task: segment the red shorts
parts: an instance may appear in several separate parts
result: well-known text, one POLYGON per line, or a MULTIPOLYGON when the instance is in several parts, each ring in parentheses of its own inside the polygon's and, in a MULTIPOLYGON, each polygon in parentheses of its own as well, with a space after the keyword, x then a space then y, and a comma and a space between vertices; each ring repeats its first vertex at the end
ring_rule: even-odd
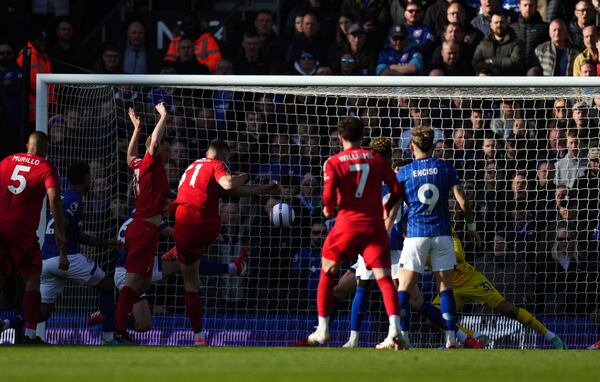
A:
POLYGON ((176 218, 174 234, 175 236, 175 245, 177 249, 177 257, 179 262, 188 266, 201 258, 206 246, 213 244, 217 239, 220 232, 221 224, 221 218, 218 216, 205 217, 199 224, 184 224, 178 223, 176 218))
POLYGON ((143 219, 134 218, 132 222, 128 225, 125 235, 125 248, 127 251, 127 257, 125 267, 128 273, 134 273, 142 275, 145 278, 151 278, 155 259, 158 247, 158 241, 159 227, 156 225, 143 219))
POLYGON ((0 225, 0 275, 7 277, 13 266, 17 269, 23 278, 40 275, 42 268, 42 259, 38 239, 36 232, 28 228, 19 227, 11 223, 4 223, 0 225))
POLYGON ((388 235, 384 228, 373 232, 353 232, 343 228, 338 230, 335 225, 328 235, 323 245, 322 252, 322 257, 337 263, 343 263, 357 259, 358 254, 362 255, 368 269, 377 268, 389 268, 391 265, 391 259, 388 235))

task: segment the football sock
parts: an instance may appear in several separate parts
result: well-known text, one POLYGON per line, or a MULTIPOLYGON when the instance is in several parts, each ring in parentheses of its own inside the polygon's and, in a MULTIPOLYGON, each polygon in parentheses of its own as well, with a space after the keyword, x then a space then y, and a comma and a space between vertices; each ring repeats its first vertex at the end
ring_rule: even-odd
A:
POLYGON ((545 339, 549 341, 555 337, 556 337, 556 334, 548 330, 544 335, 545 339))
POLYGON ((46 341, 46 321, 41 321, 36 325, 35 334, 35 335, 44 341, 46 341))
POLYGON ((444 318, 444 324, 443 326, 446 331, 457 331, 456 322, 456 306, 454 297, 451 289, 446 289, 440 293, 440 304, 443 320, 444 318))
POLYGON ((398 291, 398 295, 400 306, 400 327, 403 332, 408 332, 410 324, 410 294, 406 291, 398 291))
POLYGON ((400 314, 400 307, 397 294, 392 280, 390 276, 386 276, 377 280, 377 283, 382 294, 387 315, 390 317, 394 315, 399 316, 400 314))
POLYGON ((202 320, 203 310, 202 306, 200 302, 200 297, 199 292, 190 292, 186 291, 185 293, 184 302, 186 309, 187 314, 190 321, 193 332, 197 333, 201 332, 202 328, 202 320))
POLYGON ((102 325, 102 333, 108 332, 112 333, 114 331, 115 311, 115 305, 114 290, 98 289, 98 304, 100 312, 103 316, 102 325))
POLYGON ((459 324, 457 324, 457 328, 468 336, 476 337, 475 335, 475 331, 474 331, 459 324))
POLYGON ((24 325, 26 329, 28 329, 34 332, 38 322, 40 310, 41 296, 39 290, 25 290, 23 294, 23 310, 25 321, 24 325))
POLYGON ((517 321, 528 327, 545 336, 548 331, 548 329, 540 322, 529 312, 526 310, 518 307, 517 321))
POLYGON ((119 299, 117 307, 116 318, 116 329, 121 332, 125 332, 127 329, 129 316, 138 297, 134 290, 128 286, 124 286, 121 290, 119 294, 119 299))
POLYGON ((363 315, 366 310, 366 306, 368 302, 368 289, 361 285, 357 286, 351 309, 351 318, 350 322, 352 331, 360 331, 363 315))
POLYGON ((349 341, 353 342, 357 342, 359 338, 359 331, 351 330, 349 341))
POLYGON ((444 322, 441 311, 435 306, 427 302, 425 302, 421 305, 420 312, 422 314, 428 319, 436 326, 440 328, 444 328, 444 322))
POLYGON ((230 274, 230 264, 224 264, 204 259, 201 259, 199 266, 199 271, 200 275, 217 275, 230 274))
POLYGON ((317 330, 323 333, 327 332, 329 329, 329 324, 330 320, 329 317, 323 317, 319 316, 318 319, 318 325, 317 330))
POLYGON ((334 276, 321 270, 317 293, 317 308, 319 317, 330 317, 333 303, 333 294, 334 280, 334 276))

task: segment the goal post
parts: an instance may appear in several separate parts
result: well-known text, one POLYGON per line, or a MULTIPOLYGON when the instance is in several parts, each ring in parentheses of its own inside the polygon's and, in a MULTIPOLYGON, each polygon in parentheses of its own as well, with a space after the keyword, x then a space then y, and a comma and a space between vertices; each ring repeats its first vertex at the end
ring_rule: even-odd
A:
MULTIPOLYGON (((560 335, 570 347, 583 347, 595 341, 600 314, 597 301, 600 264, 598 253, 600 192, 593 165, 598 159, 600 80, 595 77, 380 77, 288 76, 80 75, 44 74, 37 75, 36 129, 51 136, 51 160, 55 160, 61 174, 73 159, 91 161, 94 178, 91 194, 86 199, 87 210, 84 228, 98 235, 114 237, 131 204, 130 179, 122 148, 132 132, 126 109, 134 106, 145 124, 142 141, 157 121, 152 104, 164 99, 169 107, 167 134, 170 148, 166 166, 172 191, 176 192, 177 180, 187 165, 203 154, 210 139, 220 137, 232 144, 231 170, 249 172, 254 183, 277 179, 284 187, 284 195, 277 198, 226 199, 220 205, 224 228, 217 244, 208 249, 207 259, 227 263, 248 247, 250 253, 249 276, 201 276, 207 338, 212 345, 285 345, 305 338, 316 321, 315 297, 318 278, 320 245, 332 223, 320 215, 321 167, 326 158, 339 150, 335 127, 340 117, 353 115, 363 119, 368 137, 391 137, 395 148, 394 161, 409 158, 410 128, 426 124, 436 130, 436 156, 452 161, 459 172, 477 216, 477 226, 486 243, 480 250, 468 243, 461 213, 454 212, 455 228, 463 240, 467 260, 487 276, 491 283, 472 286, 471 295, 484 294, 493 286, 515 304, 532 312, 548 329, 560 335), (269 221, 268 209, 280 200, 291 205, 297 217, 291 228, 276 228, 269 221)), ((190 343, 192 337, 183 309, 181 276, 175 275, 153 287, 149 295, 153 321, 151 330, 135 335, 143 343, 175 345, 190 343)), ((95 291, 85 287, 69 284, 48 327, 50 341, 62 343, 98 343, 98 328, 85 328, 85 317, 95 310, 95 291)), ((491 338, 493 347, 544 348, 550 346, 540 334, 473 301, 463 301, 461 323, 491 338)), ((363 325, 362 345, 372 345, 385 337, 387 325, 378 288, 371 288, 370 308, 363 325)), ((334 345, 344 344, 349 333, 348 311, 353 296, 344 296, 336 305, 332 335, 334 345)), ((414 311, 415 345, 433 347, 439 342, 438 335, 414 311)), ((93 259, 108 273, 114 272, 114 257, 109 251, 85 248, 84 253, 93 259)), ((432 276, 426 273, 421 284, 426 301, 435 298, 432 276)), ((161 238, 161 254, 173 244, 166 238, 161 238)))

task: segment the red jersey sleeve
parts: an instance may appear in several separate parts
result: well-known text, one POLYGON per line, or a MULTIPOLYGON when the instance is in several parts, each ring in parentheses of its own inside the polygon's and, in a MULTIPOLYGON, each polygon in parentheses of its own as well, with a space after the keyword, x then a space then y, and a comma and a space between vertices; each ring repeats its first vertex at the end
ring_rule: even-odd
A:
POLYGON ((46 190, 53 188, 59 189, 60 187, 60 182, 57 169, 52 165, 49 165, 49 169, 46 176, 45 177, 45 186, 46 190))
POLYGON ((140 172, 144 172, 150 168, 156 161, 158 157, 158 155, 154 156, 151 155, 149 151, 147 151, 144 156, 140 161, 138 165, 138 167, 140 170, 140 172))
POLYGON ((334 159, 330 158, 324 163, 323 176, 324 185, 323 188, 323 193, 322 197, 324 208, 325 206, 327 210, 331 215, 336 207, 337 187, 338 183, 337 174, 334 163, 334 159))
POLYGON ((213 175, 214 180, 218 183, 220 178, 224 176, 229 175, 229 171, 226 165, 221 161, 216 161, 214 168, 213 175))

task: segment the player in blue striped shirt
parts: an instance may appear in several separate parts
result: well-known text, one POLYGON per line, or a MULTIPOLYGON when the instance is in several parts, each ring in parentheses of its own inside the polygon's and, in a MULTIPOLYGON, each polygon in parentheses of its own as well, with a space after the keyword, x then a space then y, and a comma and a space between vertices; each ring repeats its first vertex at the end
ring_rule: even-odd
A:
POLYGON ((451 164, 440 159, 432 157, 434 147, 434 130, 428 127, 417 127, 412 130, 410 149, 416 159, 410 164, 401 168, 396 177, 405 190, 407 222, 406 235, 400 260, 399 295, 401 310, 401 332, 407 344, 410 318, 410 301, 409 290, 417 287, 417 281, 425 269, 427 260, 431 260, 431 270, 438 281, 447 348, 457 347, 456 334, 456 306, 452 290, 453 271, 456 261, 451 233, 450 211, 448 205, 448 194, 452 192, 464 214, 470 236, 479 247, 481 240, 476 230, 471 209, 455 170, 451 164))

